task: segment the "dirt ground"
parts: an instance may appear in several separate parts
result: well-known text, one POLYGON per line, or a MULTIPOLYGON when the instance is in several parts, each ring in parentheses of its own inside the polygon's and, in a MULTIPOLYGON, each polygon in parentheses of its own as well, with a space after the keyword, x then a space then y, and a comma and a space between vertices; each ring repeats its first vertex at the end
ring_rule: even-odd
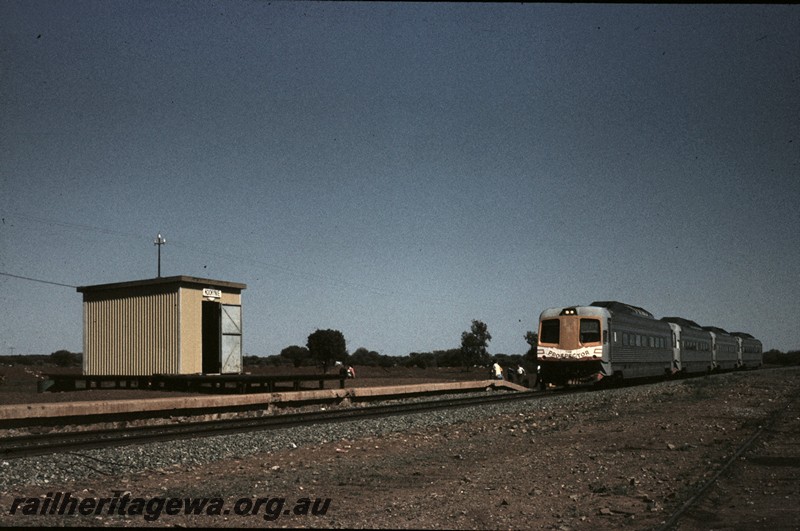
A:
POLYGON ((800 400, 800 369, 782 369, 747 372, 595 394, 588 401, 562 400, 556 397, 531 401, 523 412, 483 418, 451 426, 417 429, 378 438, 372 436, 258 454, 239 460, 224 460, 196 469, 173 468, 121 477, 98 476, 76 484, 20 487, 0 495, 0 525, 151 526, 475 529, 657 529, 775 415, 776 420, 732 466, 678 523, 677 529, 800 529, 800 400), (114 490, 142 499, 178 497, 222 498, 228 511, 188 516, 163 514, 151 522, 140 516, 28 516, 8 514, 16 496, 45 498, 47 492, 69 492, 78 497, 109 497, 114 490), (263 497, 256 511, 254 502, 263 497))

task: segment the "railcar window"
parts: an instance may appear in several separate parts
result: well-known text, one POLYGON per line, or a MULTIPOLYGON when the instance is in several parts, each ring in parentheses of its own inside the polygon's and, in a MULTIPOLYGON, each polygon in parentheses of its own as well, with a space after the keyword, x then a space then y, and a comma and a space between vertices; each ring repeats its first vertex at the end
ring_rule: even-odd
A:
POLYGON ((580 319, 580 343, 592 343, 601 341, 600 322, 595 319, 580 319))
POLYGON ((540 341, 543 343, 549 343, 556 344, 560 342, 560 321, 557 319, 549 319, 547 320, 543 320, 541 324, 541 336, 540 341))

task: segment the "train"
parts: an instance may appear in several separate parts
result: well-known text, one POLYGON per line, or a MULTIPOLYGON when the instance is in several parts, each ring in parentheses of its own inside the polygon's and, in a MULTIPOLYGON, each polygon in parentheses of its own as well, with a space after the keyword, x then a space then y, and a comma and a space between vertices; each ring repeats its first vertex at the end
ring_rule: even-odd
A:
POLYGON ((537 352, 538 382, 541 387, 608 382, 637 379, 699 374, 721 371, 752 369, 760 368, 763 362, 762 343, 750 334, 742 332, 728 332, 720 327, 702 326, 691 320, 679 317, 664 317, 658 320, 648 311, 640 307, 616 301, 595 301, 588 305, 548 308, 542 312, 539 319, 537 352))

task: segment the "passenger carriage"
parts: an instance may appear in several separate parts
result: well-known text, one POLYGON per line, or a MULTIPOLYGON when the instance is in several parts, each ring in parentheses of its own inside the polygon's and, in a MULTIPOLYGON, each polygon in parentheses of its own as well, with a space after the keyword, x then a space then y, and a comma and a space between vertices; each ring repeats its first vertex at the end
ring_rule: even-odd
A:
POLYGON ((688 319, 677 317, 665 317, 661 320, 669 323, 673 334, 672 339, 672 345, 676 361, 677 371, 687 374, 706 373, 714 369, 714 362, 711 347, 711 333, 705 330, 695 322, 688 319))
POLYGON ((734 332, 730 335, 735 336, 737 343, 739 366, 744 369, 753 369, 761 367, 763 363, 762 343, 749 334, 741 332, 734 332))
POLYGON ((735 369, 739 367, 739 361, 738 344, 735 338, 726 331, 717 327, 704 327, 703 329, 709 332, 711 336, 711 346, 713 365, 713 370, 717 370, 726 371, 735 369))

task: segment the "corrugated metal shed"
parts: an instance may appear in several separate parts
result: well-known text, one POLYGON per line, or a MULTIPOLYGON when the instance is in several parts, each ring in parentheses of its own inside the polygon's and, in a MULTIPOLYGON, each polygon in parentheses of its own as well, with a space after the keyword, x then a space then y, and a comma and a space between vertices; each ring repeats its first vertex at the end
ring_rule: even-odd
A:
POLYGON ((246 284, 184 276, 174 276, 127 282, 78 287, 77 291, 83 294, 83 374, 88 375, 130 375, 218 373, 235 374, 242 372, 242 326, 241 293, 246 288, 246 284))

